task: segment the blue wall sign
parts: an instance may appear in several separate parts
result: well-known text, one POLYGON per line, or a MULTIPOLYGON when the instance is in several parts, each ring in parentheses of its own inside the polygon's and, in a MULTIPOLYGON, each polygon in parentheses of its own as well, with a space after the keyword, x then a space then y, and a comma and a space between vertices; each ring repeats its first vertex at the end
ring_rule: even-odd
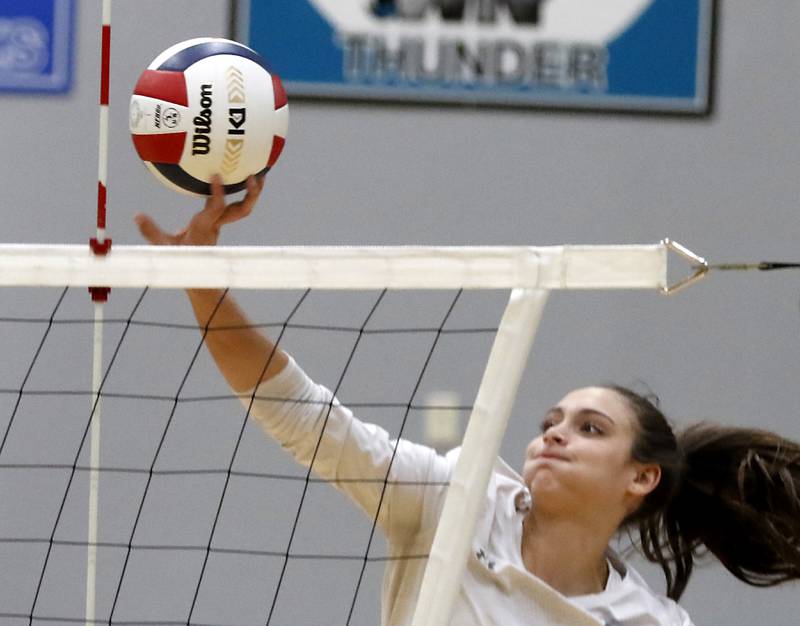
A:
POLYGON ((289 95, 424 102, 440 102, 699 113, 708 111, 714 0, 415 0, 241 0, 237 36, 261 53, 283 79, 289 95))
POLYGON ((0 0, 0 90, 11 91, 30 91, 63 92, 69 89, 71 81, 73 14, 73 0, 0 0))

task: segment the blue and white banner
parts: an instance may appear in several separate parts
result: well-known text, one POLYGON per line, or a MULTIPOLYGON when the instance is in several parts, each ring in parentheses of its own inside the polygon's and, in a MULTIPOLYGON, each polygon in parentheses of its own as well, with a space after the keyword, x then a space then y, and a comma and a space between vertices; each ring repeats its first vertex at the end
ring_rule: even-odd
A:
POLYGON ((68 90, 71 83, 73 12, 73 0, 0 0, 0 90, 11 91, 34 91, 63 92, 68 90))
POLYGON ((440 102, 701 113, 708 111, 714 0, 249 0, 241 0, 238 36, 262 54, 282 78, 290 95, 424 102, 440 102))

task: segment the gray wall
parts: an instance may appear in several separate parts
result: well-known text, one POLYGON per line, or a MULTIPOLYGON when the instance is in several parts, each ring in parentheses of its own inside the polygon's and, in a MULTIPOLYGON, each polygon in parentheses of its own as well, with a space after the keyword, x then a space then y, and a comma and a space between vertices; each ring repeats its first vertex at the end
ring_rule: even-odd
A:
MULTIPOLYGON (((719 18, 715 114, 709 119, 292 102, 289 143, 255 215, 225 232, 225 244, 490 244, 649 243, 669 235, 711 260, 797 260, 800 143, 797 123, 800 5, 786 0, 765 3, 727 2, 719 18)), ((800 351, 799 274, 786 272, 769 275, 714 275, 696 287, 668 300, 654 293, 561 293, 552 295, 502 452, 517 466, 545 408, 571 388, 594 381, 644 382, 659 394, 666 412, 680 425, 701 419, 769 428, 800 440, 796 390, 800 351)), ((95 2, 79 0, 75 88, 65 97, 1 95, 3 242, 84 243, 93 233, 96 181, 99 13, 95 2)), ((137 76, 159 51, 177 41, 200 35, 226 36, 227 2, 216 0, 141 0, 114 3, 109 228, 115 244, 141 243, 131 220, 134 211, 147 210, 168 227, 180 227, 198 204, 160 187, 138 162, 127 133, 127 100, 137 76)), ((797 585, 766 591, 743 586, 710 561, 697 572, 683 603, 698 624, 790 626, 797 623, 797 585)), ((180 484, 163 479, 153 489, 137 542, 203 544, 218 498, 221 478, 193 477, 180 484)), ((177 582, 185 572, 196 572, 203 554, 170 552, 131 557, 129 595, 122 597, 114 619, 185 619, 192 585, 177 582)), ((194 620, 218 623, 259 623, 276 565, 251 557, 220 557, 211 565, 194 620)), ((220 532, 231 545, 281 551, 299 493, 279 481, 270 492, 241 479, 233 486, 220 532)), ((196 332, 134 329, 126 340, 144 352, 119 357, 108 387, 125 391, 133 378, 152 393, 175 394, 197 342, 196 332)), ((0 462, 44 457, 70 463, 74 450, 42 439, 42 433, 65 433, 59 440, 79 441, 88 399, 57 401, 25 397, 0 462)), ((157 467, 197 466, 199 457, 225 467, 241 420, 220 420, 217 412, 242 412, 229 403, 221 407, 180 408, 157 467)), ((283 594, 273 623, 344 623, 345 607, 328 608, 323 597, 307 599, 317 584, 349 597, 358 566, 292 561, 289 576, 294 587, 283 594)), ((109 398, 104 463, 121 467, 147 466, 172 404, 138 405, 109 398)), ((337 553, 361 550, 370 526, 324 486, 312 486, 309 506, 325 506, 327 512, 302 516, 297 552, 337 553)), ((411 367, 430 338, 422 338, 392 349, 391 371, 379 340, 365 349, 353 377, 340 391, 345 400, 409 385, 402 367, 411 367)), ((29 385, 33 388, 86 389, 88 327, 64 325, 51 347, 52 360, 38 362, 29 385), (56 357, 69 351, 71 368, 56 357)), ((80 616, 83 549, 57 546, 36 614, 80 616)), ((28 612, 43 556, 42 547, 4 546, 4 597, 0 612, 28 612)), ((125 543, 144 482, 140 476, 121 474, 104 478, 103 538, 125 543)), ((351 340, 296 332, 286 343, 321 381, 333 386, 351 340)), ((48 536, 58 499, 28 495, 0 518, 2 536, 48 536)), ((18 384, 43 329, 34 325, 27 340, 17 325, 2 324, 0 338, 8 355, 1 388, 18 384)), ((465 362, 489 348, 483 336, 444 348, 436 387, 475 381, 465 362)), ((249 428, 237 468, 304 474, 249 428)), ((1 297, 3 315, 26 313, 45 318, 57 296, 21 290, 1 297)), ((190 319, 181 294, 149 294, 136 319, 190 319)), ((407 302, 382 322, 427 325, 442 315, 445 299, 436 295, 417 306, 407 302)), ((318 295, 319 312, 304 314, 307 322, 362 319, 373 295, 363 293, 339 310, 318 295)), ((357 604, 356 623, 376 624, 380 563, 371 563, 357 604)), ((486 303, 468 300, 457 309, 460 325, 496 323, 501 300, 492 295, 486 303)), ((124 549, 101 554, 100 615, 107 614, 124 549)), ((18 498, 23 481, 37 493, 64 490, 48 473, 22 479, 8 469, 1 490, 18 498)), ((266 302, 246 294, 257 321, 273 321, 287 314, 295 294, 281 294, 266 302)), ((183 394, 225 390, 202 353, 183 394)), ((82 506, 79 495, 69 499, 59 536, 80 538, 82 506)), ((59 315, 64 319, 91 315, 83 293, 71 293, 59 315)), ((128 317, 138 294, 113 293, 108 316, 128 317)), ((371 418, 397 430, 399 416, 375 412, 371 418)), ((110 346, 123 334, 124 324, 110 326, 110 346)), ((656 588, 664 588, 656 571, 644 568, 656 588)), ((0 395, 9 416, 16 398, 0 395)), ((405 432, 419 435, 419 423, 413 421, 405 432)))

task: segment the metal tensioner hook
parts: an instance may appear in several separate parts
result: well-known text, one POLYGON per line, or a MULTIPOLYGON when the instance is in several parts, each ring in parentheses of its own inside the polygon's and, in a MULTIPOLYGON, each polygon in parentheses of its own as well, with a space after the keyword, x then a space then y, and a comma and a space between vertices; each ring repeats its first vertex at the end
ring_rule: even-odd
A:
POLYGON ((670 285, 663 287, 661 292, 666 295, 671 295, 693 284, 706 276, 710 268, 708 262, 703 258, 694 253, 684 246, 668 238, 664 238, 661 243, 666 247, 668 251, 673 251, 688 261, 692 264, 693 273, 685 277, 670 285))
POLYGON ((664 239, 661 243, 669 250, 673 251, 689 261, 694 272, 690 275, 673 284, 662 288, 661 292, 665 294, 670 295, 696 282, 707 275, 711 270, 728 271, 767 271, 785 269, 800 269, 800 263, 782 261, 778 262, 770 261, 709 264, 705 259, 692 252, 680 244, 669 239, 664 239))

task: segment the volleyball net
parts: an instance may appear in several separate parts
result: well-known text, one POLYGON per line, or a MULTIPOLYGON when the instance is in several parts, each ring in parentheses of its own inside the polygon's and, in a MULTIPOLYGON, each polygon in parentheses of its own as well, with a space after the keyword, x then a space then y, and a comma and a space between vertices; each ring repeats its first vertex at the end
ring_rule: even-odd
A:
POLYGON ((548 293, 560 289, 667 289, 668 250, 691 254, 673 243, 636 246, 462 247, 178 247, 116 246, 105 256, 81 246, 0 245, 0 336, 3 342, 0 389, 3 417, 0 447, 0 547, 6 579, 0 590, 0 617, 5 623, 208 624, 274 624, 318 623, 321 610, 327 624, 374 624, 378 618, 379 580, 389 556, 375 525, 308 470, 298 466, 253 426, 244 403, 228 390, 202 347, 204 334, 222 329, 197 327, 182 290, 186 288, 221 288, 235 292, 258 326, 288 351, 316 380, 332 389, 362 420, 382 425, 393 438, 420 439, 423 416, 456 411, 469 419, 435 539, 429 553, 411 556, 428 561, 414 625, 447 624, 483 497, 548 293), (456 389, 465 400, 457 406, 430 405, 431 391, 456 389), (109 302, 92 302, 85 288, 112 289, 109 302))

